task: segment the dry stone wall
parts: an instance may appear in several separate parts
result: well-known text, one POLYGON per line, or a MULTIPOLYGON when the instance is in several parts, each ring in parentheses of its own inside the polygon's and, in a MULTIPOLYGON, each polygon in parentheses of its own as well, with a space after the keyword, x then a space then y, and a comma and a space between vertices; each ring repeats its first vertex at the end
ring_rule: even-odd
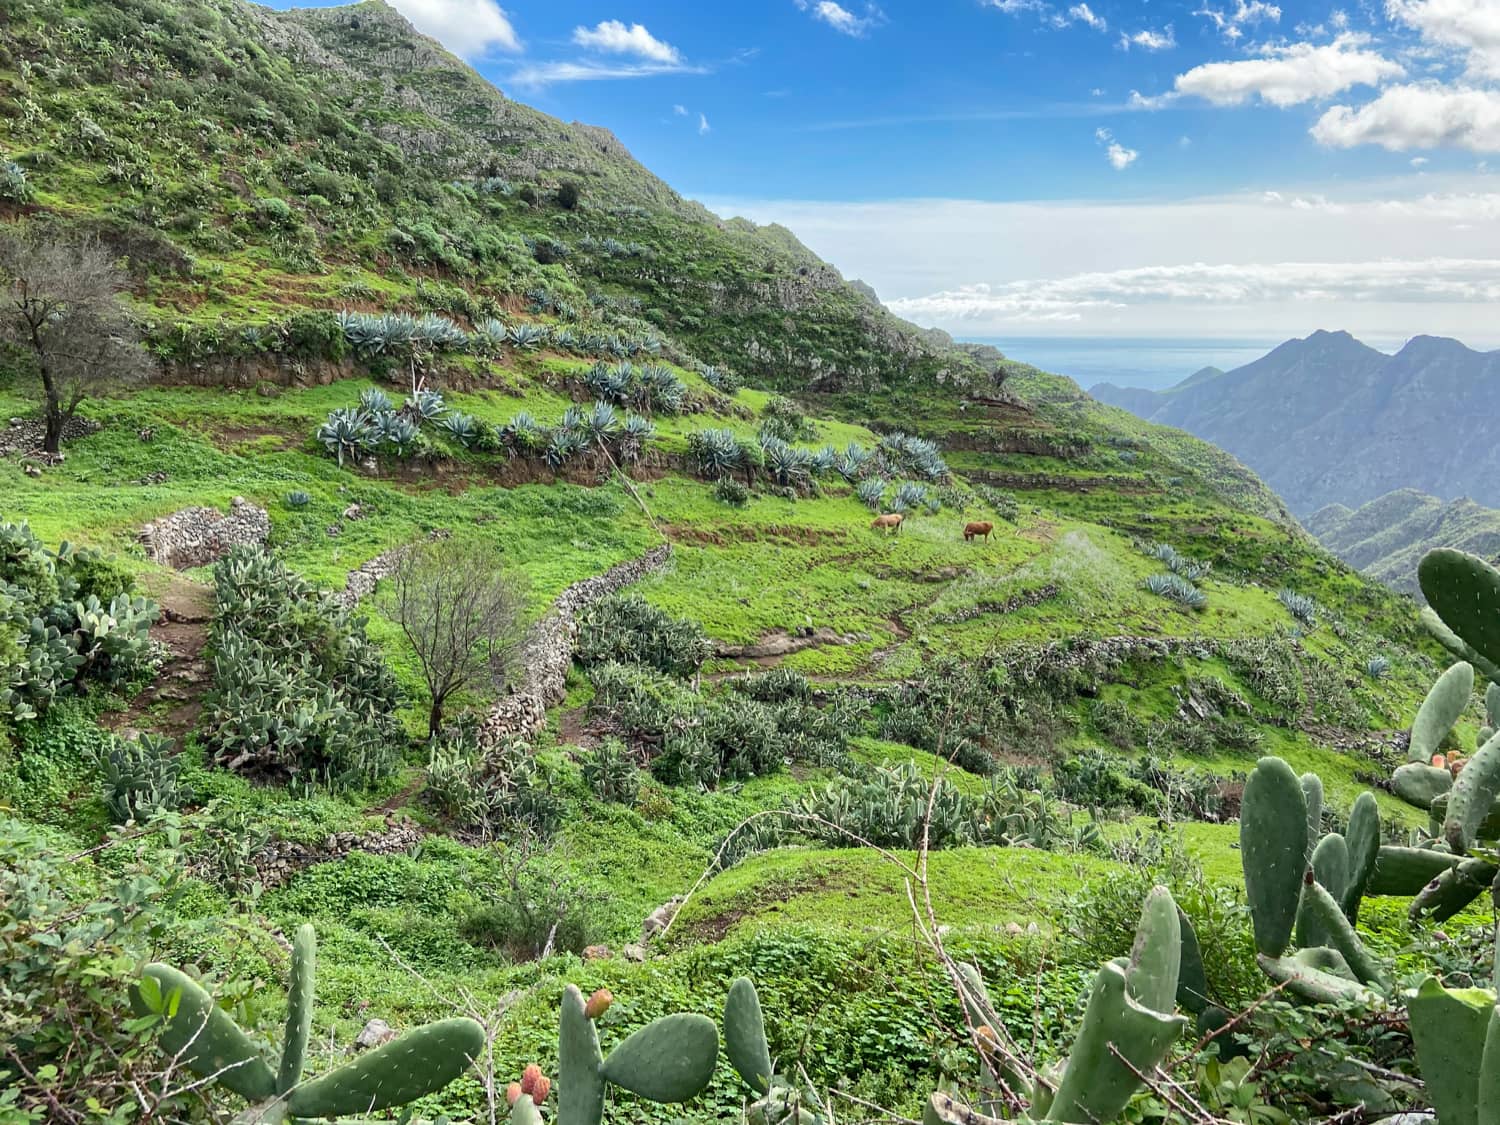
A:
POLYGON ((147 524, 141 531, 139 537, 150 559, 178 570, 209 564, 223 558, 234 546, 265 543, 271 530, 268 512, 240 497, 234 497, 228 515, 207 507, 187 508, 147 524))
POLYGON ((533 628, 522 650, 523 681, 514 693, 498 701, 485 719, 479 738, 487 747, 513 736, 529 737, 544 727, 546 708, 564 699, 565 681, 575 651, 579 616, 584 609, 667 565, 671 552, 670 544, 664 544, 635 559, 619 564, 601 575, 582 580, 564 590, 545 617, 533 628))

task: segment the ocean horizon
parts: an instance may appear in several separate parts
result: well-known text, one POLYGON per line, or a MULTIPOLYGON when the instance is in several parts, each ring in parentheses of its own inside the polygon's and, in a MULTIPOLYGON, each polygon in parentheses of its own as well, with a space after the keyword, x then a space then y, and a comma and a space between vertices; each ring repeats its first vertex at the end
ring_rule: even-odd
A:
POLYGON ((972 342, 989 344, 998 348, 1008 357, 1075 380, 1085 389, 1099 382, 1158 390, 1166 389, 1208 365, 1227 371, 1257 360, 1284 341, 1280 339, 1230 339, 1114 337, 964 337, 972 342))

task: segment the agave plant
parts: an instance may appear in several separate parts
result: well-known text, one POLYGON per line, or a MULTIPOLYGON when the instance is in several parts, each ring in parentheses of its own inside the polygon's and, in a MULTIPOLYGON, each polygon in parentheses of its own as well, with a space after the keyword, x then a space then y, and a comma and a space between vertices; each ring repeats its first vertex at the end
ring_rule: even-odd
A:
POLYGON ((509 330, 506 324, 498 318, 490 317, 481 321, 470 335, 470 349, 480 354, 493 354, 505 346, 509 339, 509 330))
POLYGON ((360 411, 350 408, 340 408, 333 411, 317 431, 316 438, 329 452, 334 454, 342 468, 346 456, 357 457, 372 447, 373 437, 368 418, 360 411))
POLYGON ((454 440, 458 442, 466 448, 471 448, 480 436, 481 430, 479 422, 472 416, 455 410, 451 412, 439 422, 440 427, 454 440))
POLYGON ((603 444, 609 442, 619 433, 621 425, 619 417, 613 406, 606 402, 595 402, 591 410, 583 417, 578 428, 592 444, 603 444))
POLYGON ((1181 555, 1176 555, 1168 562, 1168 566, 1171 571, 1191 582, 1196 583, 1207 577, 1212 572, 1212 562, 1197 560, 1181 555))
POLYGON ((677 414, 681 412, 686 398, 686 387, 672 370, 664 366, 654 364, 641 368, 637 376, 637 389, 634 397, 637 406, 651 412, 677 414))
POLYGON ((929 493, 926 487, 916 482, 902 482, 897 489, 890 506, 893 511, 904 513, 927 505, 929 500, 929 493))
POLYGON ((712 387, 725 395, 732 395, 739 390, 742 384, 738 377, 727 369, 709 365, 700 368, 700 376, 712 387))
POLYGON ((618 452, 621 459, 628 462, 638 461, 646 443, 654 438, 655 434, 654 426, 650 420, 637 414, 628 414, 625 418, 620 431, 618 442, 618 452))
POLYGON ((837 465, 840 455, 836 448, 831 445, 825 445, 810 456, 810 469, 816 475, 825 475, 834 471, 837 465))
POLYGON ((1144 553, 1149 557, 1166 564, 1169 568, 1173 568, 1180 556, 1174 547, 1167 543, 1152 543, 1146 548, 1144 553))
POLYGON ((794 447, 777 438, 769 438, 762 441, 765 470, 775 483, 789 488, 802 489, 810 486, 812 457, 808 451, 794 447))
POLYGON ((1314 599, 1285 587, 1277 593, 1278 599, 1293 617, 1306 628, 1313 628, 1317 625, 1318 607, 1314 599))
POLYGON ((284 501, 287 507, 295 509, 300 509, 305 507, 310 503, 311 497, 305 490, 291 490, 286 496, 284 501))
POLYGON ((1373 680, 1383 680, 1388 676, 1391 666, 1390 660, 1382 655, 1376 655, 1367 661, 1365 667, 1366 675, 1373 680))
POLYGON ((374 417, 372 421, 372 432, 375 443, 380 446, 390 448, 400 456, 405 456, 408 450, 417 443, 420 433, 417 424, 403 414, 382 414, 374 417))
POLYGON ((881 454, 893 471, 900 471, 925 480, 940 481, 948 477, 948 469, 935 443, 897 431, 883 436, 880 445, 881 454))
POLYGON ((596 399, 623 406, 630 398, 635 381, 635 369, 627 362, 611 365, 596 363, 584 376, 585 384, 596 399))
POLYGON ((857 442, 851 441, 837 460, 835 467, 838 472, 846 481, 853 482, 859 478, 872 458, 872 454, 857 442))
POLYGON ((1207 606, 1207 596, 1189 581, 1179 575, 1172 573, 1163 573, 1150 576, 1145 580, 1144 587, 1154 594, 1177 602, 1188 608, 1200 610, 1207 606))
POLYGON ((883 478, 876 477, 863 480, 858 483, 855 488, 856 496, 872 510, 880 510, 883 506, 883 497, 889 483, 883 478))
POLYGON ((545 325, 524 323, 518 323, 511 326, 509 330, 510 341, 515 347, 525 350, 534 350, 540 347, 547 341, 549 330, 545 325))
POLYGON ((577 335, 572 328, 564 326, 553 330, 553 346, 559 350, 572 352, 579 351, 579 343, 577 335))
POLYGON ((585 424, 586 416, 583 408, 577 405, 567 407, 557 427, 562 430, 577 433, 581 435, 585 434, 585 424))
POLYGON ((705 476, 717 479, 731 474, 745 465, 745 450, 736 435, 728 429, 708 429, 688 434, 688 446, 700 473, 705 476))
POLYGON ((461 350, 468 344, 468 334, 447 318, 434 314, 428 314, 417 320, 413 336, 414 342, 422 347, 437 351, 452 351, 461 350))
POLYGON ((516 452, 524 454, 533 452, 543 446, 548 440, 548 431, 527 412, 522 411, 516 414, 500 431, 499 435, 502 442, 516 452))
POLYGON ((361 392, 359 400, 359 406, 362 411, 373 418, 383 415, 393 414, 395 408, 391 400, 382 389, 371 387, 361 392))
POLYGON ((545 459, 548 466, 555 471, 559 470, 575 457, 581 453, 584 447, 584 440, 578 430, 559 426, 552 433, 545 452, 545 459))
POLYGON ((418 424, 433 423, 442 417, 446 409, 441 393, 433 390, 420 389, 406 399, 403 406, 403 412, 418 424))

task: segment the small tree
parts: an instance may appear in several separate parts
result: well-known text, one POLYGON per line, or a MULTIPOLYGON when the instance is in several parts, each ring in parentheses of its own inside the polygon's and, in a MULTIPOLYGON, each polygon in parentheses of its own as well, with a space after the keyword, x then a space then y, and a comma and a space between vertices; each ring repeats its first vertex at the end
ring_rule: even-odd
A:
POLYGON ((84 399, 103 386, 128 384, 144 376, 151 368, 150 357, 139 344, 135 329, 119 296, 126 286, 126 278, 97 239, 57 237, 37 225, 27 224, 0 231, 0 339, 29 356, 43 388, 45 404, 45 452, 59 453, 64 427, 84 399))
POLYGON ((502 682, 525 634, 526 585, 524 575, 500 567, 489 548, 448 539, 413 546, 401 553, 384 599, 386 612, 399 625, 414 650, 430 695, 429 735, 436 735, 441 729, 445 705, 454 694, 477 683, 486 673, 495 684, 502 682))
POLYGON ((559 186, 556 197, 558 204, 566 210, 575 210, 581 201, 581 188, 577 182, 570 180, 565 180, 559 186))

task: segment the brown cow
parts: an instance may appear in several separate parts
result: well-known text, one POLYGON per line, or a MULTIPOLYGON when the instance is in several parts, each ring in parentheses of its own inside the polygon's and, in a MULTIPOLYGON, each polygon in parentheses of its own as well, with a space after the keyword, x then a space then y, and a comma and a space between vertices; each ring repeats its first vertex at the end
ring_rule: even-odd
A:
POLYGON ((965 525, 963 533, 966 542, 978 536, 988 539, 993 529, 993 522, 970 522, 965 525))
POLYGON ((871 528, 889 532, 899 533, 904 517, 901 513, 887 513, 879 516, 872 521, 871 528))

